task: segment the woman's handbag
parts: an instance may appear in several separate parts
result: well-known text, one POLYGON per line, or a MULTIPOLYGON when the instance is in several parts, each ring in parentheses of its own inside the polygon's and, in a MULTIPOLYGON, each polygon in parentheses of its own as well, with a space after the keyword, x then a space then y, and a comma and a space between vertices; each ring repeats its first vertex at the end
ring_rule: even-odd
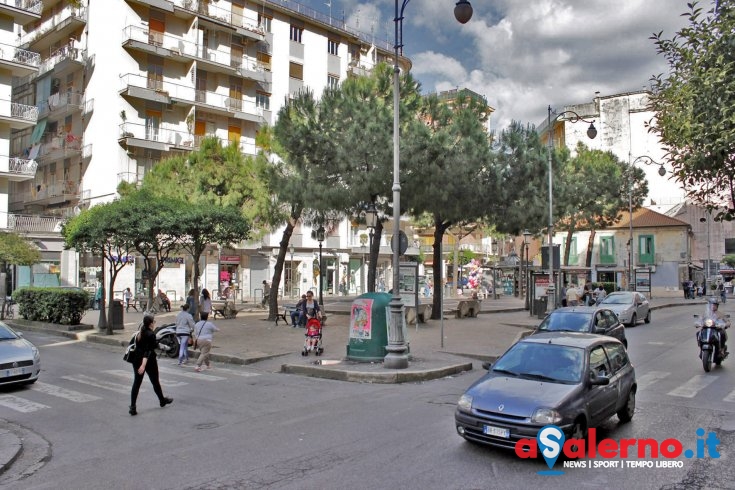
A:
POLYGON ((189 335, 187 344, 188 346, 192 346, 194 345, 194 341, 192 337, 190 336, 189 335))
POLYGON ((133 363, 135 359, 136 355, 137 339, 137 331, 132 337, 129 342, 129 343, 124 352, 123 359, 127 362, 133 363))

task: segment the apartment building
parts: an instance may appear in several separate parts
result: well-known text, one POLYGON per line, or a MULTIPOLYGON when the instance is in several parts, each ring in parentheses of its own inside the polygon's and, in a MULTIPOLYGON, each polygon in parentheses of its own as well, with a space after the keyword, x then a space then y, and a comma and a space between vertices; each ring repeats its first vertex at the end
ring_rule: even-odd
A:
MULTIPOLYGON (((35 64, 12 66, 3 59, 8 104, 12 79, 13 102, 29 105, 38 115, 28 122, 17 116, 0 130, 0 140, 5 133, 9 157, 33 160, 39 167, 25 179, 10 181, 6 195, 8 216, 21 217, 30 224, 25 230, 43 249, 45 264, 36 267, 35 273, 53 267, 65 285, 93 285, 100 268, 98 260, 63 250, 59 231, 62 220, 92 205, 114 199, 119 182, 137 183, 160 160, 197 149, 204 136, 215 135, 224 142, 235 142, 245 154, 256 154, 255 139, 260 126, 273 123, 275 114, 288 98, 305 87, 319 95, 325 87, 339 83, 347 76, 367 73, 376 63, 392 59, 392 46, 346 27, 343 23, 290 0, 259 1, 233 0, 42 0, 34 3, 35 12, 15 7, 17 0, 0 0, 0 10, 15 20, 2 33, 9 48, 38 53, 35 64)), ((162 271, 162 289, 184 294, 191 259, 179 258, 162 271)), ((228 271, 235 262, 242 278, 258 245, 228 254, 228 271)), ((120 279, 127 286, 139 286, 142 266, 133 260, 120 279)), ((30 273, 16 284, 21 285, 30 281, 30 273)), ((311 260, 312 249, 296 251, 308 255, 311 260)))

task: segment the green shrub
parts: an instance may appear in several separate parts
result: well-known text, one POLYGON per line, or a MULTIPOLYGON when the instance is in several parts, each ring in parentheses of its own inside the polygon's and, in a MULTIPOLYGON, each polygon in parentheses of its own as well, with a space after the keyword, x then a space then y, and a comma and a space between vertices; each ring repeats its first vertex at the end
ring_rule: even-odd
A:
POLYGON ((54 323, 68 325, 75 325, 79 324, 90 302, 90 297, 88 292, 81 289, 71 288, 46 288, 24 287, 13 291, 13 299, 18 305, 20 315, 27 320, 54 323))

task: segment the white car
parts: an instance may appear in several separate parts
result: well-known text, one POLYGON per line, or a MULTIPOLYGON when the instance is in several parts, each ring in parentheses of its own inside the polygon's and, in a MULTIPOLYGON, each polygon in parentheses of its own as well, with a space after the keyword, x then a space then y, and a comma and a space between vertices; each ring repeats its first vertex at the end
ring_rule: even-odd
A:
POLYGON ((17 333, 4 323, 0 322, 0 386, 15 384, 32 384, 38 379, 41 368, 39 350, 30 341, 23 339, 21 334, 17 333))
POLYGON ((646 297, 642 294, 638 292, 612 292, 601 302, 600 306, 604 306, 610 309, 617 315, 620 322, 630 327, 635 326, 639 320, 643 319, 645 323, 650 323, 651 317, 650 305, 646 297))

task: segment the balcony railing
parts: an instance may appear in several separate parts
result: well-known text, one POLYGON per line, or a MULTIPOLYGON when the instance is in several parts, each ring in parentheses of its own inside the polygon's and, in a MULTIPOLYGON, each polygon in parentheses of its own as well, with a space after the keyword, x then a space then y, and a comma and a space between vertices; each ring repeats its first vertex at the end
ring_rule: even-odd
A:
POLYGON ((239 14, 235 14, 230 11, 213 5, 207 1, 189 0, 173 0, 174 5, 210 18, 219 20, 235 27, 243 28, 261 36, 264 35, 264 30, 255 23, 239 14))
POLYGON ((38 117, 41 118, 45 117, 51 113, 72 110, 80 110, 84 105, 84 94, 69 92, 71 93, 58 93, 51 96, 38 104, 38 117))
POLYGON ((17 103, 7 100, 0 99, 0 115, 7 117, 24 120, 30 122, 36 122, 38 118, 38 108, 36 107, 17 103))
POLYGON ((67 5, 61 11, 42 22, 40 26, 23 36, 22 37, 19 44, 24 45, 35 41, 43 37, 50 31, 60 25, 72 19, 77 19, 83 22, 86 22, 87 16, 87 9, 83 6, 76 7, 71 5, 67 5))
POLYGON ((143 124, 131 123, 128 122, 120 124, 120 138, 133 138, 157 142, 190 148, 194 146, 194 137, 185 131, 164 127, 153 127, 143 124))
POLYGON ((35 175, 38 165, 36 161, 32 160, 24 159, 16 157, 0 157, 1 158, 8 158, 8 173, 33 177, 35 175))
POLYGON ((2 43, 0 43, 0 57, 1 59, 31 66, 38 67, 40 63, 40 54, 38 53, 18 48, 14 46, 2 43))
POLYGON ((43 6, 42 0, 0 0, 0 4, 6 5, 30 12, 36 14, 41 15, 43 6))
POLYGON ((157 32, 137 26, 130 25, 123 29, 123 42, 135 41, 163 48, 182 56, 186 56, 219 64, 231 68, 242 76, 247 77, 247 72, 258 73, 263 73, 263 65, 254 58, 245 56, 233 57, 231 52, 207 48, 187 39, 157 32))
POLYGON ((68 60, 78 62, 83 64, 86 60, 86 50, 82 50, 76 47, 76 43, 70 43, 56 50, 46 59, 40 63, 39 72, 39 76, 44 74, 54 69, 54 67, 63 61, 68 60))
POLYGON ((82 138, 71 133, 56 134, 52 135, 47 133, 42 138, 39 152, 36 158, 42 160, 60 152, 60 156, 69 156, 72 154, 80 154, 82 146, 82 138))
POLYGON ((8 214, 8 229, 19 232, 43 232, 47 233, 60 232, 61 226, 65 220, 63 218, 46 216, 14 214, 8 214))

